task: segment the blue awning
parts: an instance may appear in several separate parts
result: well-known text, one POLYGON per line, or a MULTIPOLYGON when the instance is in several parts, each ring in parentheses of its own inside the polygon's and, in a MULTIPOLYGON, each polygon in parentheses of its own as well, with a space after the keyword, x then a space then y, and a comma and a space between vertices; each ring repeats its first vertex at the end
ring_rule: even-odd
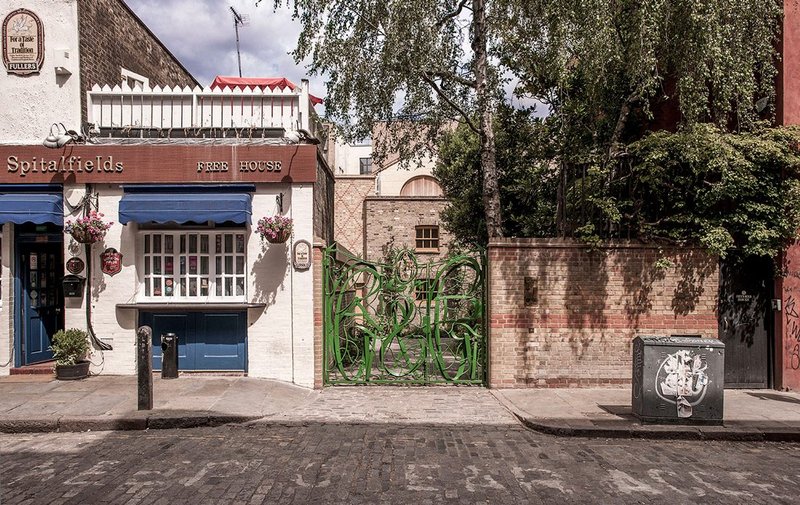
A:
POLYGON ((180 224, 190 222, 203 223, 209 221, 220 223, 229 222, 240 224, 250 223, 252 210, 251 197, 250 193, 202 192, 193 193, 185 192, 128 192, 128 189, 119 203, 119 222, 124 225, 131 221, 139 223, 167 223, 172 222, 180 224))
POLYGON ((59 226, 63 226, 63 195, 59 193, 34 193, 16 192, 14 193, 0 193, 0 223, 13 223, 17 224, 30 223, 39 224, 52 223, 59 226))

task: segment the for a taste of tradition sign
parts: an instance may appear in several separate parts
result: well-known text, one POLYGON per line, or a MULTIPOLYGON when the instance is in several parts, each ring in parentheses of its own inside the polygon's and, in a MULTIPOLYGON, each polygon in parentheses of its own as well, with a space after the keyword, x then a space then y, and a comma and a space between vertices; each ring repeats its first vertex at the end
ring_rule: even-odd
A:
POLYGON ((2 43, 3 61, 8 73, 20 75, 39 73, 42 67, 44 59, 44 32, 42 23, 36 14, 26 9, 18 9, 7 15, 2 24, 2 43))

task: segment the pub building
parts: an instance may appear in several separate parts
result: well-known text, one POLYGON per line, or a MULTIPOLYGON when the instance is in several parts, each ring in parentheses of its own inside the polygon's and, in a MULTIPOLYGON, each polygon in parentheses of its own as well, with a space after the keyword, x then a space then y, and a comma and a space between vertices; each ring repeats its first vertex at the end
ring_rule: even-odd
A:
MULTIPOLYGON (((4 102, 0 130, 0 210, 1 240, 0 374, 25 373, 51 365, 50 337, 61 328, 77 328, 90 332, 92 374, 134 374, 136 370, 136 333, 143 324, 153 328, 153 369, 161 369, 161 334, 177 334, 180 372, 236 373, 291 382, 309 387, 320 384, 315 329, 315 276, 319 275, 318 252, 332 237, 333 177, 323 156, 322 128, 313 110, 319 100, 309 94, 307 80, 297 85, 283 78, 263 79, 218 78, 207 89, 176 79, 176 85, 154 85, 141 73, 123 70, 121 84, 97 83, 70 74, 66 79, 44 58, 37 71, 22 76, 8 70, 0 76, 4 102), (291 233, 266 240, 258 230, 259 219, 279 217, 291 219, 291 233), (94 216, 110 228, 93 236, 79 233, 74 223, 94 216)), ((34 1, 25 9, 0 12, 4 25, 25 13, 39 37, 77 52, 73 35, 41 1, 34 1)), ((122 1, 103 2, 121 7, 129 22, 142 24, 122 1)), ((78 2, 64 2, 59 8, 76 9, 74 25, 82 25, 78 2)), ((89 76, 86 60, 68 70, 89 76)), ((148 30, 139 35, 160 44, 148 30)), ((161 45, 168 61, 177 62, 161 45)), ((38 49, 47 56, 47 44, 38 49)))

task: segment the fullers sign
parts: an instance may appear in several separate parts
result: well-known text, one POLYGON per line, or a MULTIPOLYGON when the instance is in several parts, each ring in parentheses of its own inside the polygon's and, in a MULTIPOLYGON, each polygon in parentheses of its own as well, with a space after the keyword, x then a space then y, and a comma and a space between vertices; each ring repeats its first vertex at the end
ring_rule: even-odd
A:
POLYGON ((40 72, 44 58, 44 32, 42 24, 37 15, 27 9, 17 9, 6 16, 2 25, 2 43, 3 61, 8 73, 22 75, 32 74, 40 72))

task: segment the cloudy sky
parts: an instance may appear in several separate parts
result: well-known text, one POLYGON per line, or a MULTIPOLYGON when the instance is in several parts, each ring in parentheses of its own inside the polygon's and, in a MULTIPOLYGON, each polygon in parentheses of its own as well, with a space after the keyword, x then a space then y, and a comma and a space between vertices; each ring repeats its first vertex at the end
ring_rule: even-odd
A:
MULTIPOLYGON (((274 13, 271 0, 264 0, 257 8, 254 0, 124 0, 131 8, 198 80, 204 86, 208 86, 216 75, 238 76, 234 24, 230 6, 234 7, 239 14, 249 18, 249 25, 239 28, 243 77, 286 77, 296 83, 306 76, 304 65, 297 65, 289 53, 295 46, 300 30, 299 24, 293 21, 289 10, 284 9, 274 13)), ((311 78, 311 92, 319 96, 324 96, 324 82, 320 77, 311 78)))

